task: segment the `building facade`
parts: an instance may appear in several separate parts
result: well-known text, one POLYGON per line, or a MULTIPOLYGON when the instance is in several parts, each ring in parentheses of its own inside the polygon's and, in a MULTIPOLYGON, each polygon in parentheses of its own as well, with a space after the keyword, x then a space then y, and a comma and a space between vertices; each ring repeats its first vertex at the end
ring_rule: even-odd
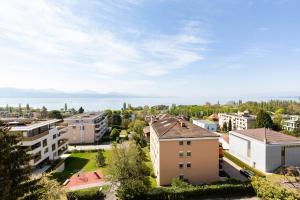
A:
POLYGON ((284 121, 283 128, 286 130, 291 131, 295 131, 300 130, 300 116, 298 115, 291 115, 293 116, 289 116, 289 119, 284 121))
POLYGON ((229 132, 229 152, 240 160, 257 169, 264 172, 272 172, 282 166, 296 166, 300 167, 300 159, 295 158, 299 158, 300 152, 300 139, 298 138, 270 130, 270 129, 261 128, 259 129, 253 129, 234 131, 229 132))
POLYGON ((173 117, 168 118, 155 121, 150 124, 150 154, 154 172, 157 178, 157 185, 170 185, 173 178, 179 178, 184 179, 193 184, 211 183, 219 180, 219 144, 218 140, 219 136, 202 128, 185 121, 182 121, 173 117))
POLYGON ((220 113, 218 114, 219 120, 219 124, 220 128, 223 128, 223 126, 226 122, 228 126, 231 120, 232 127, 232 130, 243 130, 250 129, 255 127, 256 117, 257 116, 251 115, 250 115, 248 111, 244 111, 246 112, 230 113, 220 113))
POLYGON ((208 130, 208 131, 215 132, 217 131, 217 123, 211 121, 205 120, 193 120, 193 124, 195 124, 195 125, 208 130))
POLYGON ((107 131, 108 129, 108 118, 105 113, 106 112, 92 112, 88 113, 85 113, 77 115, 67 118, 64 121, 68 124, 68 128, 69 127, 67 132, 64 136, 69 142, 69 144, 91 144, 99 142, 100 140, 107 131))
POLYGON ((29 124, 24 124, 10 123, 11 127, 10 131, 12 132, 19 133, 22 138, 21 145, 28 149, 27 153, 31 155, 32 158, 29 163, 33 168, 41 165, 48 162, 49 160, 53 160, 58 159, 61 155, 67 151, 68 147, 68 141, 62 137, 67 131, 67 127, 61 126, 56 126, 61 120, 54 119, 52 120, 33 122, 29 124))

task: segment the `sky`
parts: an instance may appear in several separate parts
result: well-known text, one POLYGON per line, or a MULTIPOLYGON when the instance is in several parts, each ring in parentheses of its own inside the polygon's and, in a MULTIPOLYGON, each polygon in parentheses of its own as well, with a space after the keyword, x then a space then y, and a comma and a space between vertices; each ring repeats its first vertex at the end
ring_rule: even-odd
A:
POLYGON ((300 93, 300 11, 300 1, 294 0, 191 0, 91 0, 87 1, 65 0, 56 0, 9 1, 1 0, 0 13, 0 87, 11 87, 29 89, 53 89, 71 92, 89 90, 101 93, 116 92, 142 95, 175 96, 212 96, 229 95, 236 96, 293 93, 300 93))

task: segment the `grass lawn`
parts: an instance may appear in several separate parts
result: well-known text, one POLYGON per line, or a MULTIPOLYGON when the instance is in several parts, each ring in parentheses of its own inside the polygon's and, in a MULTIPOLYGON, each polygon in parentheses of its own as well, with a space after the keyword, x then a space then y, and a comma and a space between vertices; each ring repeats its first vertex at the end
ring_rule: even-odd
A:
MULTIPOLYGON (((62 172, 55 173, 53 174, 53 178, 57 179, 58 182, 62 183, 67 179, 74 174, 75 174, 80 171, 93 171, 99 169, 101 169, 102 173, 105 173, 105 170, 106 166, 102 167, 97 167, 96 162, 96 158, 97 152, 85 152, 83 153, 72 153, 65 161, 65 170, 62 172)), ((104 151, 104 155, 106 159, 106 161, 109 156, 110 151, 104 151)))
MULTIPOLYGON (((153 168, 150 156, 149 148, 147 147, 146 146, 143 150, 145 151, 147 158, 146 164, 149 168, 150 170, 150 174, 153 174, 153 168)), ((156 178, 151 177, 153 176, 148 176, 150 182, 152 187, 157 187, 156 178)))

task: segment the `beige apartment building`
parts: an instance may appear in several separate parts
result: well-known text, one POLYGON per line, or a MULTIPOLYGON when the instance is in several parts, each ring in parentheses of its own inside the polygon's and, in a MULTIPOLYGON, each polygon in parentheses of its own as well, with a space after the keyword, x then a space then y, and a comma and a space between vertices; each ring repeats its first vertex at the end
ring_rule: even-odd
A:
POLYGON ((29 163, 33 168, 47 164, 49 160, 53 160, 58 159, 61 155, 67 151, 68 147, 68 141, 62 137, 67 131, 67 127, 62 126, 58 126, 58 123, 62 120, 55 119, 44 121, 31 121, 29 124, 28 122, 13 120, 15 121, 6 121, 11 127, 10 131, 13 132, 19 133, 22 138, 21 145, 28 149, 27 153, 31 155, 32 158, 29 163))
POLYGON ((233 130, 244 130, 248 129, 255 128, 256 116, 254 115, 250 115, 248 111, 243 111, 245 112, 231 113, 220 113, 218 114, 219 120, 219 125, 221 129, 225 123, 229 124, 229 123, 231 119, 232 129, 233 130))
POLYGON ((108 119, 105 113, 106 112, 89 112, 91 113, 86 113, 80 114, 64 119, 64 120, 68 125, 68 130, 64 137, 68 139, 70 145, 71 144, 90 144, 97 143, 103 136, 106 133, 108 129, 108 119))
POLYGON ((155 174, 157 178, 157 184, 161 186, 164 185, 170 185, 173 178, 178 178, 186 180, 195 185, 214 182, 219 180, 219 136, 216 134, 190 123, 174 117, 170 117, 155 121, 150 122, 150 154, 155 174))

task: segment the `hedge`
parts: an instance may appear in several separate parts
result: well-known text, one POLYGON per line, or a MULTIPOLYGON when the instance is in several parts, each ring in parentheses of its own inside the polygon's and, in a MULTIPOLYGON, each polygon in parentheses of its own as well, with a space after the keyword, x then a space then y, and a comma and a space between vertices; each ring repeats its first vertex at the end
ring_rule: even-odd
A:
POLYGON ((243 162, 234 156, 229 153, 225 151, 223 151, 223 155, 230 160, 242 168, 253 172, 256 176, 263 177, 265 177, 265 174, 260 171, 255 169, 251 167, 247 164, 243 162))
POLYGON ((300 194, 295 193, 282 187, 271 182, 264 178, 258 177, 253 177, 251 182, 253 187, 257 194, 257 196, 265 200, 274 200, 272 199, 281 200, 299 200, 300 198, 300 194))
POLYGON ((213 197, 224 196, 228 197, 233 196, 251 196, 255 195, 255 192, 252 187, 251 183, 247 182, 248 183, 230 184, 230 183, 210 185, 198 186, 193 186, 186 188, 163 187, 154 188, 149 191, 145 197, 145 199, 152 200, 175 200, 190 199, 202 197, 208 197, 215 196, 213 197))

